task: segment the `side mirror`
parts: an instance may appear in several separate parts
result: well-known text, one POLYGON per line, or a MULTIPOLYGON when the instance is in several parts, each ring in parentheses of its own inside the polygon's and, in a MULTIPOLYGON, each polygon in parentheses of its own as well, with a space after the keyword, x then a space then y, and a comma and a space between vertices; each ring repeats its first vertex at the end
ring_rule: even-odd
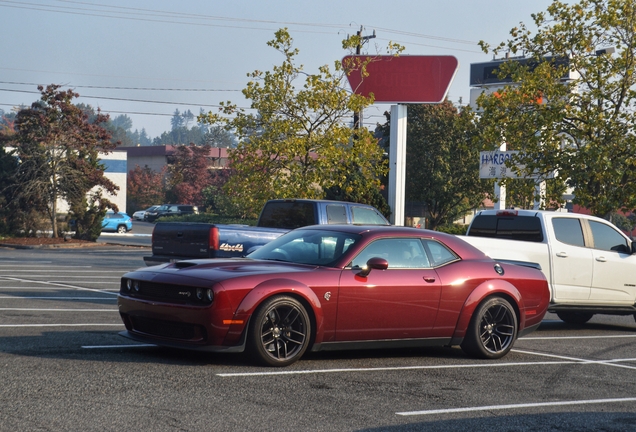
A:
POLYGON ((366 268, 362 269, 357 275, 361 277, 367 277, 369 273, 370 273, 372 269, 381 270, 386 270, 388 267, 388 261, 383 258, 375 257, 371 258, 367 261, 366 268))

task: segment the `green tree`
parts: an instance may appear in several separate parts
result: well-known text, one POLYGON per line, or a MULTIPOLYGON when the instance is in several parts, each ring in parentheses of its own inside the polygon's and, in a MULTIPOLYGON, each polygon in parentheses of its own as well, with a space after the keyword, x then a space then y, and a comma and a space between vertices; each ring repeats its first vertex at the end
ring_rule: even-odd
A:
MULTIPOLYGON (((115 146, 110 140, 110 133, 101 126, 109 117, 98 113, 91 124, 85 111, 72 104, 72 99, 80 96, 71 90, 61 91, 58 85, 50 85, 45 88, 38 86, 42 95, 40 100, 32 104, 31 108, 18 111, 15 124, 16 134, 9 136, 8 144, 14 147, 19 163, 13 179, 16 186, 12 198, 28 207, 45 210, 54 238, 59 232, 57 223, 58 205, 59 200, 66 200, 71 208, 71 212, 81 212, 74 215, 78 221, 83 221, 82 215, 89 209, 81 205, 97 207, 102 217, 108 207, 117 208, 101 196, 103 190, 113 194, 118 190, 117 186, 104 176, 104 166, 99 160, 99 153, 109 153, 115 146)), ((94 224, 102 224, 99 218, 94 224)), ((79 226, 78 235, 83 227, 79 226)))
POLYGON ((239 143, 230 155, 235 173, 227 182, 224 189, 245 216, 257 215, 266 200, 274 198, 324 198, 326 189, 335 186, 350 188, 379 188, 378 178, 386 172, 386 165, 376 140, 367 129, 359 129, 355 134, 348 123, 353 113, 369 105, 373 101, 344 90, 345 69, 341 62, 336 62, 334 73, 327 65, 320 67, 316 74, 307 74, 295 61, 299 50, 293 47, 293 41, 286 29, 280 29, 267 44, 284 55, 283 63, 266 72, 256 70, 248 75, 250 80, 243 92, 256 114, 247 112, 228 102, 222 105, 221 114, 209 113, 198 120, 212 124, 223 124, 237 135, 239 143), (355 181, 350 181, 349 173, 342 170, 343 165, 356 171, 355 181))
MULTIPOLYGON (((492 49, 495 55, 507 50, 513 54, 523 53, 531 61, 525 65, 514 61, 505 62, 499 69, 500 76, 510 76, 515 84, 490 96, 482 96, 479 103, 483 109, 482 124, 483 138, 493 149, 498 147, 503 137, 510 147, 523 152, 518 162, 526 165, 528 171, 546 174, 555 171, 574 191, 574 202, 588 208, 596 215, 606 217, 615 210, 629 211, 636 208, 636 58, 636 2, 632 0, 580 0, 570 5, 556 0, 543 12, 531 15, 537 29, 534 33, 523 23, 510 31, 511 39, 492 49), (562 79, 571 71, 574 75, 568 80, 562 79)), ((488 44, 480 42, 485 52, 491 50, 488 44)))
MULTIPOLYGON (((429 224, 426 228, 435 229, 439 226, 449 224, 479 206, 493 189, 492 182, 479 179, 479 156, 480 148, 476 141, 478 126, 474 113, 465 107, 459 109, 446 99, 442 104, 409 105, 407 123, 407 138, 406 179, 405 200, 422 203, 426 206, 429 224)), ((385 134, 389 126, 389 121, 382 129, 385 134)))

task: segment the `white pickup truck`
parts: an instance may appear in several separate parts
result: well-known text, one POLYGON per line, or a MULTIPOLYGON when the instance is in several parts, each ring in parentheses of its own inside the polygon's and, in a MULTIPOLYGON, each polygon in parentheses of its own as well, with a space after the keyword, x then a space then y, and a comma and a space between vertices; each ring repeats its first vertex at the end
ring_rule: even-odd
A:
POLYGON ((539 267, 547 278, 551 292, 551 300, 548 311, 556 313, 563 321, 574 324, 584 324, 595 314, 633 315, 636 320, 636 244, 611 223, 603 219, 582 214, 546 211, 522 210, 486 210, 478 213, 474 218, 465 236, 460 237, 494 259, 539 267))

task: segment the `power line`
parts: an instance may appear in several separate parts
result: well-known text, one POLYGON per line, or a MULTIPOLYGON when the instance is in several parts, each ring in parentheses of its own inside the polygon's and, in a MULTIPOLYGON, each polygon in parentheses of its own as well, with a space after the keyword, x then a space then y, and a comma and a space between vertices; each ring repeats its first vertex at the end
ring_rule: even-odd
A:
MULTIPOLYGON (((242 90, 228 89, 194 89, 172 88, 160 88, 138 87, 105 86, 89 86, 65 84, 64 86, 74 88, 110 89, 128 90, 169 91, 182 91, 186 92, 190 91, 195 92, 239 92, 242 90)), ((28 85, 38 86, 43 84, 33 83, 18 82, 6 81, 0 81, 0 84, 28 85)))
MULTIPOLYGON (((119 98, 103 96, 84 95, 80 95, 79 98, 101 99, 131 102, 152 103, 160 104, 183 105, 190 106, 207 107, 218 108, 222 106, 218 104, 200 104, 194 103, 176 102, 162 101, 148 100, 125 98, 119 98)), ((42 93, 36 91, 22 90, 0 88, 0 91, 13 92, 17 93, 40 94, 42 93)))
MULTIPOLYGON (((0 0, 0 7, 4 7, 79 15, 94 16, 106 18, 189 25, 262 30, 272 30, 271 28, 231 25, 197 21, 221 21, 254 24, 290 25, 304 27, 334 29, 341 29, 349 24, 336 24, 252 19, 215 16, 149 9, 134 8, 76 1, 58 0, 65 3, 89 6, 93 8, 70 7, 20 2, 8 0, 0 0), (169 20, 147 18, 143 17, 165 18, 169 20), (94 9, 102 8, 111 10, 94 9)), ((412 37, 428 39, 458 44, 477 45, 477 41, 472 41, 418 33, 373 26, 368 26, 387 33, 412 37)), ((323 32, 304 30, 295 30, 295 31, 326 34, 330 32, 323 32)), ((447 47, 431 46, 437 48, 462 51, 464 50, 447 47)))

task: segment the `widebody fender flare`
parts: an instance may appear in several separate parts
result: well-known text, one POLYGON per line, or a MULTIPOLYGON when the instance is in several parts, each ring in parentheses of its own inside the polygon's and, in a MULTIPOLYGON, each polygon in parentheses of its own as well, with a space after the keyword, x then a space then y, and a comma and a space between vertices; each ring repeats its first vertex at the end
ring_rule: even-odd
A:
POLYGON ((472 317, 479 304, 487 298, 497 295, 508 299, 516 310, 518 314, 518 319, 519 331, 525 327, 525 321, 524 304, 523 299, 516 287, 509 282, 504 280, 489 280, 484 282, 474 289, 465 302, 460 313, 453 337, 453 344, 459 343, 465 336, 472 317))
POLYGON ((243 324, 233 324, 228 333, 228 338, 235 339, 241 335, 246 329, 248 321, 258 306, 264 301, 272 296, 281 295, 288 295, 298 299, 310 308, 307 312, 314 318, 315 324, 314 334, 316 343, 322 343, 324 318, 323 310, 319 299, 312 289, 298 281, 282 278, 265 281, 254 288, 245 296, 239 305, 234 316, 234 320, 243 324))

